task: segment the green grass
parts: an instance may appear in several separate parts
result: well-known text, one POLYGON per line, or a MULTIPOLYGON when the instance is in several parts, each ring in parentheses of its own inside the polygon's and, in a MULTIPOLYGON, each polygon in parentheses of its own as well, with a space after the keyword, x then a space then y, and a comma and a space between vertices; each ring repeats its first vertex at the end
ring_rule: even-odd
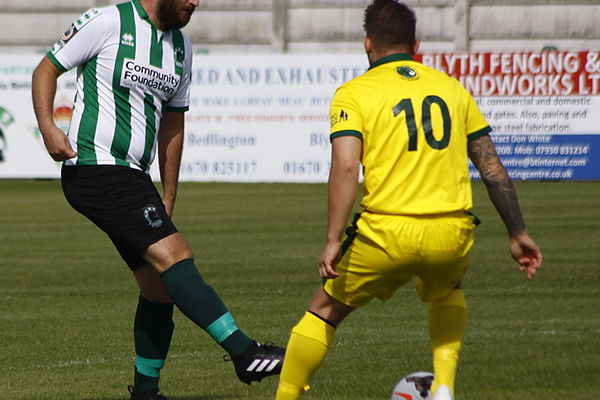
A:
MULTIPOLYGON (((600 183, 518 183, 517 187, 531 233, 544 252, 545 265, 533 282, 526 281, 510 258, 503 228, 480 183, 475 183, 475 211, 484 221, 478 230, 471 266, 464 282, 470 313, 457 384, 457 400, 596 400, 600 388, 600 183)), ((21 400, 126 400, 125 386, 132 380, 132 322, 137 296, 134 280, 105 235, 66 204, 57 181, 7 181, 0 181, 0 355, 0 399, 21 400)), ((326 185, 310 184, 226 184, 186 183, 181 186, 174 220, 191 244, 204 277, 215 287, 234 315, 239 326, 257 339, 286 343, 291 326, 297 321, 319 282, 315 267, 324 237, 326 185)), ((385 400, 399 377, 415 370, 431 370, 423 307, 410 287, 405 287, 388 303, 375 302, 354 313, 340 328, 327 361, 315 377, 306 399, 385 400)), ((180 313, 176 313, 176 332, 163 376, 162 390, 173 400, 195 400, 272 399, 276 383, 274 377, 248 387, 236 381, 231 364, 220 361, 224 352, 180 313)))

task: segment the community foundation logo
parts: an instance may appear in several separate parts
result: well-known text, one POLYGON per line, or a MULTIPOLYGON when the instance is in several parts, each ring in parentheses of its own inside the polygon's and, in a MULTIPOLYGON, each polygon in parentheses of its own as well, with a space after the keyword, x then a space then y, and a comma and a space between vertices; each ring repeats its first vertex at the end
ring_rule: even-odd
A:
POLYGON ((137 87, 141 88, 145 93, 150 90, 157 91, 162 94, 165 99, 175 94, 180 82, 180 78, 176 75, 148 65, 140 65, 135 60, 129 59, 125 59, 121 80, 121 86, 129 88, 137 87))

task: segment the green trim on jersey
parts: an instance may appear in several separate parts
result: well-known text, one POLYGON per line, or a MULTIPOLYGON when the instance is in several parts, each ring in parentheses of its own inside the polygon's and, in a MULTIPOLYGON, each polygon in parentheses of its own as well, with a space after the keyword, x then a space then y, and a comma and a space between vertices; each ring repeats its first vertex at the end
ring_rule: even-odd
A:
POLYGON ((132 0, 131 3, 136 9, 141 18, 145 19, 151 22, 148 15, 143 7, 139 1, 140 0, 132 0))
POLYGON ((363 137, 361 132, 354 130, 343 130, 341 131, 335 132, 330 135, 330 141, 331 141, 336 138, 346 136, 353 136, 358 138, 363 141, 363 137))
POLYGON ((156 109, 154 96, 149 94, 145 94, 144 99, 144 112, 146 119, 145 142, 144 152, 142 157, 140 160, 140 166, 144 171, 148 169, 153 146, 154 145, 156 130, 156 109))
POLYGON ((189 106, 184 107, 180 107, 166 106, 165 109, 169 111, 176 112, 185 112, 189 110, 189 106))
POLYGON ((78 154, 77 165, 95 165, 97 161, 94 145, 94 138, 97 128, 99 111, 98 94, 98 89, 96 76, 97 64, 97 57, 95 57, 88 62, 82 65, 83 87, 84 98, 86 99, 84 110, 82 114, 77 137, 77 150, 78 154))
POLYGON ((135 8, 140 17, 145 20, 150 24, 152 28, 157 29, 157 28, 154 24, 149 17, 147 13, 141 4, 139 0, 132 0, 131 2, 135 8))
POLYGON ((158 68, 162 68, 163 50, 163 40, 164 34, 158 37, 158 32, 156 28, 152 25, 152 31, 150 53, 150 64, 158 68))
POLYGON ((468 135, 467 138, 469 140, 473 140, 478 138, 489 134, 490 132, 491 134, 492 129, 490 126, 486 126, 486 127, 479 130, 468 135))
POLYGON ((59 71, 63 72, 63 73, 67 71, 68 70, 59 63, 61 62, 59 62, 51 51, 50 51, 46 54, 49 59, 55 66, 59 71))
POLYGON ((381 58, 370 65, 369 70, 386 63, 397 61, 414 61, 413 56, 407 53, 398 53, 396 54, 392 54, 381 58))
POLYGON ((121 76, 123 69, 123 64, 125 59, 135 59, 135 48, 136 30, 134 12, 132 3, 123 3, 116 6, 118 10, 120 18, 120 39, 113 76, 113 87, 116 117, 115 133, 111 147, 110 153, 115 157, 116 165, 129 166, 129 164, 126 160, 132 137, 131 114, 131 106, 129 101, 130 89, 121 86, 121 76), (133 38, 133 40, 123 41, 125 34, 133 38))

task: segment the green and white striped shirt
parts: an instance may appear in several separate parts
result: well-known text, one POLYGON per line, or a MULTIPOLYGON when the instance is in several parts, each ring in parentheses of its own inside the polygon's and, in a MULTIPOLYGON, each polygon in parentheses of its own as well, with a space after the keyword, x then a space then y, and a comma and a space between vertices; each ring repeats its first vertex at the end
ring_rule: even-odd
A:
POLYGON ((178 30, 160 32, 150 20, 138 0, 126 3, 87 11, 78 19, 48 53, 49 58, 62 72, 77 66, 77 89, 73 115, 68 134, 71 144, 78 154, 77 158, 66 161, 65 165, 122 165, 147 172, 155 156, 158 130, 164 109, 183 112, 188 111, 191 74, 192 51, 190 39, 178 30))

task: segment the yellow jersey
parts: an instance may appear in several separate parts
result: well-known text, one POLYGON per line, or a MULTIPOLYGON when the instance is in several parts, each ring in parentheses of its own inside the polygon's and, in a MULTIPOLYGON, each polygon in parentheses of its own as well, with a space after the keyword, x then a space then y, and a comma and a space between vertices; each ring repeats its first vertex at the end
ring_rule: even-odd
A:
POLYGON ((491 129, 473 98, 456 79, 415 61, 407 54, 394 54, 383 58, 374 63, 367 72, 339 87, 333 98, 330 111, 331 125, 331 140, 341 136, 356 136, 362 140, 362 154, 361 159, 364 177, 364 191, 361 205, 365 210, 377 213, 399 215, 428 215, 470 210, 472 206, 472 196, 468 166, 467 141, 489 133, 491 129))

